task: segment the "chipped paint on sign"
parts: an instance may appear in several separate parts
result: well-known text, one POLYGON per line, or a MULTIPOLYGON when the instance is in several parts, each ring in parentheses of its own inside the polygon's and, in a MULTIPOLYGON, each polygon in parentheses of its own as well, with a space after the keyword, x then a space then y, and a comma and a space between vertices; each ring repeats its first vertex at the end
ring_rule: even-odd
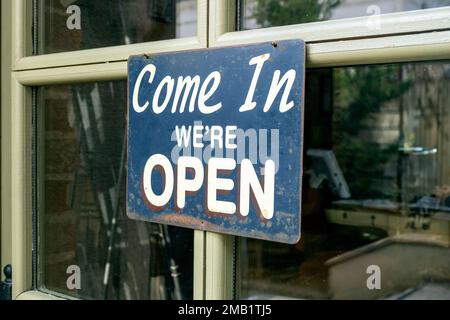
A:
POLYGON ((301 189, 303 126, 305 46, 302 40, 289 40, 281 42, 153 55, 131 56, 128 61, 128 152, 127 213, 130 218, 178 226, 287 243, 296 243, 300 236, 301 189))

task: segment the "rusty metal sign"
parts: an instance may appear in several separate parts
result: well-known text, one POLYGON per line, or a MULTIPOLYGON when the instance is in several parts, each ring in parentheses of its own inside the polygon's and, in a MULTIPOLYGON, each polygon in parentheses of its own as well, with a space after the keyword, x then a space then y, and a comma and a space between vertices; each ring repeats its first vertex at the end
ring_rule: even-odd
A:
POLYGON ((287 243, 297 243, 300 237, 301 190, 303 127, 305 44, 300 39, 279 42, 151 55, 131 56, 128 61, 128 150, 127 213, 130 218, 178 226, 287 243))

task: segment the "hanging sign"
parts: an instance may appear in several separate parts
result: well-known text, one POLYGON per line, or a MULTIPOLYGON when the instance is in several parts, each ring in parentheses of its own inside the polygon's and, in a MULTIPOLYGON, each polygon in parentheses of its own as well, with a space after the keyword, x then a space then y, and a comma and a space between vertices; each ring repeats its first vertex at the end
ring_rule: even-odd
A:
POLYGON ((305 43, 299 39, 279 42, 151 55, 131 56, 128 61, 128 150, 127 213, 130 218, 184 227, 287 243, 297 243, 300 237, 301 192, 305 53, 305 43))

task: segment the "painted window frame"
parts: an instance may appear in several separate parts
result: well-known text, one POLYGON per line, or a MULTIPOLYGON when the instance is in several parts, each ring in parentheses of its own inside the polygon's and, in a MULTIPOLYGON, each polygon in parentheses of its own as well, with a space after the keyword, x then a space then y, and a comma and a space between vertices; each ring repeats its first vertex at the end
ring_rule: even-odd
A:
MULTIPOLYGON (((312 68, 395 62, 440 60, 450 58, 450 29, 448 22, 450 15, 450 7, 387 14, 380 17, 381 29, 369 30, 366 25, 367 17, 345 19, 235 32, 237 0, 197 0, 197 36, 193 37, 136 44, 35 56, 30 56, 31 34, 31 0, 8 0, 1 2, 2 26, 2 52, 2 112, 1 116, 2 134, 2 175, 1 186, 2 226, 2 245, 8 249, 2 251, 1 264, 11 262, 13 266, 13 299, 68 299, 72 298, 52 292, 44 292, 32 288, 32 239, 31 129, 31 87, 35 86, 126 79, 126 60, 131 54, 165 52, 301 38, 307 42, 307 67, 312 68)), ((194 299, 233 299, 234 282, 234 237, 210 232, 194 231, 194 299)))

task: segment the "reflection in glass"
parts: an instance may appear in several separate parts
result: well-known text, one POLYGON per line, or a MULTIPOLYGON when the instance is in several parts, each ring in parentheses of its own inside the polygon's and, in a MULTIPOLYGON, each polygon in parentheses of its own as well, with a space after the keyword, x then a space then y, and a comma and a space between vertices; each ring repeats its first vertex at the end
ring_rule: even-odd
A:
POLYGON ((450 161, 450 63, 433 63, 382 65, 315 70, 307 72, 305 111, 304 178, 302 201, 302 239, 294 246, 240 238, 237 257, 238 293, 240 298, 262 298, 287 297, 320 299, 429 298, 450 299, 450 161))
POLYGON ((44 54, 85 49, 120 45, 178 38, 196 35, 196 0, 115 0, 111 1, 73 0, 44 0, 38 2, 38 8, 37 12, 39 28, 38 43, 39 49, 37 54, 44 54))
POLYGON ((241 16, 243 23, 243 29, 252 29, 264 27, 278 26, 296 24, 319 21, 367 16, 376 17, 377 15, 398 12, 433 8, 446 6, 450 6, 450 0, 343 0, 242 0, 243 4, 243 8, 241 16))
POLYGON ((42 189, 39 206, 41 214, 40 264, 40 286, 53 290, 82 298, 107 299, 192 299, 193 247, 193 230, 164 226, 131 220, 126 215, 125 209, 126 153, 126 82, 103 82, 66 86, 39 87, 39 103, 41 130, 39 145, 40 155, 40 176, 42 189), (70 275, 66 273, 68 267, 73 265, 80 268, 81 289, 74 289, 67 285, 67 280, 70 275))

